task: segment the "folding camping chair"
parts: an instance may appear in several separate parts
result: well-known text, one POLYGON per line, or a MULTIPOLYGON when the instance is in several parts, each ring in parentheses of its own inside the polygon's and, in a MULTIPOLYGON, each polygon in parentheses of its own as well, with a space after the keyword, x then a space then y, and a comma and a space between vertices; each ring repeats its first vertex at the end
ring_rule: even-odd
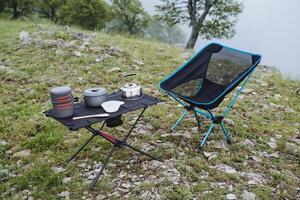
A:
POLYGON ((192 112, 195 116, 198 127, 201 125, 198 113, 211 121, 211 123, 201 142, 198 147, 202 148, 213 129, 216 125, 220 125, 228 144, 231 144, 231 139, 229 134, 224 125, 224 121, 223 120, 235 103, 261 59, 260 55, 255 54, 235 49, 216 43, 211 43, 205 47, 195 55, 186 63, 166 78, 160 82, 159 87, 184 107, 185 110, 173 126, 171 130, 174 130, 182 120, 186 116, 188 112, 192 112), (224 97, 237 87, 242 81, 243 83, 231 102, 221 115, 215 115, 211 110, 215 108, 224 100, 224 97))

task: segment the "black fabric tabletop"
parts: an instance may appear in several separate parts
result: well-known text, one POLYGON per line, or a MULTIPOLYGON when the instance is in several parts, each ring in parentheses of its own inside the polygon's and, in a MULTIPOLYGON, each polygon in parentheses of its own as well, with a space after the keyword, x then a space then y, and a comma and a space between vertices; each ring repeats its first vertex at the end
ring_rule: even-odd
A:
POLYGON ((119 92, 117 93, 113 93, 108 96, 108 100, 116 100, 125 102, 124 104, 120 106, 120 109, 116 112, 112 113, 111 112, 109 117, 103 118, 92 118, 76 120, 73 120, 73 117, 75 117, 105 113, 104 109, 101 107, 97 108, 93 108, 87 107, 82 103, 78 103, 74 105, 74 114, 72 117, 60 119, 59 118, 55 118, 52 113, 52 110, 45 111, 44 114, 49 117, 53 118, 69 128, 70 130, 75 131, 81 128, 87 127, 95 123, 110 119, 123 114, 150 106, 154 105, 163 101, 159 99, 145 94, 142 98, 134 100, 128 100, 121 98, 121 93, 119 92))

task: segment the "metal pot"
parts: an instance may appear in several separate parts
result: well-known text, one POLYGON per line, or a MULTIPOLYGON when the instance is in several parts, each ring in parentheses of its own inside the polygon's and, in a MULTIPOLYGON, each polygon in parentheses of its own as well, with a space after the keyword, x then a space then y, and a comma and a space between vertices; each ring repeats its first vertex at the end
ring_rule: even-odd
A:
POLYGON ((84 101, 86 106, 89 107, 100 107, 102 103, 106 101, 108 96, 107 91, 103 88, 92 88, 85 90, 84 95, 84 101))
POLYGON ((120 89, 122 92, 122 98, 127 99, 135 99, 140 97, 144 94, 142 94, 142 89, 140 85, 136 83, 128 83, 126 84, 122 87, 120 89))
POLYGON ((68 86, 63 86, 61 87, 56 87, 51 89, 51 100, 53 108, 52 110, 53 114, 54 117, 59 118, 64 118, 71 117, 74 113, 74 100, 72 95, 72 91, 70 87, 68 86))

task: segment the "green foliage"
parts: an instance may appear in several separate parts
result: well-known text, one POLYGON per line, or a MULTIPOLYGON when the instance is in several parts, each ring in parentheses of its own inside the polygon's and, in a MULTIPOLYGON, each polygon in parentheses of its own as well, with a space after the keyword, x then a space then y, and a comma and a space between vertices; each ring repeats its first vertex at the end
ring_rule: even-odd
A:
POLYGON ((106 21, 108 20, 110 11, 109 12, 109 7, 105 1, 103 0, 67 0, 66 4, 62 6, 62 7, 59 13, 59 19, 60 23, 65 24, 71 24, 78 25, 84 28, 89 29, 100 29, 104 26, 106 21))
POLYGON ((161 21, 154 19, 150 22, 148 29, 147 27, 146 31, 146 35, 151 39, 155 40, 160 41, 171 44, 177 44, 185 42, 185 36, 181 29, 176 25, 172 26, 162 21, 161 21))
POLYGON ((39 14, 43 17, 52 19, 50 20, 52 21, 57 21, 57 14, 60 8, 65 2, 65 0, 38 0, 37 3, 37 7, 39 14))
POLYGON ((7 5, 7 0, 0 0, 0 13, 4 10, 7 5))
POLYGON ((110 24, 108 29, 110 30, 128 33, 131 35, 143 34, 144 30, 148 25, 150 18, 151 17, 147 14, 142 6, 141 2, 138 0, 112 0, 112 10, 114 18, 110 24))
POLYGON ((189 23, 190 27, 192 27, 192 31, 191 36, 187 45, 187 48, 193 48, 195 44, 199 34, 202 38, 206 39, 217 38, 231 38, 235 33, 234 26, 237 21, 237 17, 242 11, 242 4, 234 0, 193 0, 189 1, 179 0, 161 0, 162 4, 155 6, 159 12, 159 19, 163 20, 172 25, 180 23, 189 23))
POLYGON ((175 188, 171 191, 168 191, 166 195, 166 199, 179 200, 189 200, 193 198, 193 195, 187 186, 179 186, 175 188))
POLYGON ((12 10, 12 15, 13 13, 12 19, 16 19, 22 16, 25 16, 31 13, 34 2, 33 0, 7 0, 7 7, 11 8, 12 10))

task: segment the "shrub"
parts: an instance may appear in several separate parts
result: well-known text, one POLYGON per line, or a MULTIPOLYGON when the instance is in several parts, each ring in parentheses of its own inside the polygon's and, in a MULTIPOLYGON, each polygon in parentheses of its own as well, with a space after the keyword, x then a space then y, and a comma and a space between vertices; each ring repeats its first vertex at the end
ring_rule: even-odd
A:
POLYGON ((59 12, 59 22, 63 24, 71 24, 78 25, 84 28, 89 29, 102 29, 109 16, 109 7, 107 3, 103 0, 67 0, 66 4, 64 4, 59 12))

